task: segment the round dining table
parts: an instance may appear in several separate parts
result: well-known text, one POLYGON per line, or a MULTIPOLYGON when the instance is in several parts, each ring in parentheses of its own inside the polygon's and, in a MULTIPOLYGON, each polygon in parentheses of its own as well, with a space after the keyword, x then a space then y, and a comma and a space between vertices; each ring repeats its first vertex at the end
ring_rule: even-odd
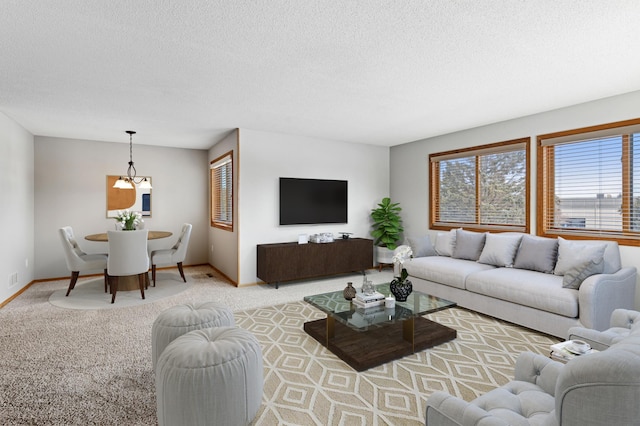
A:
MULTIPOLYGON (((148 240, 153 240, 172 236, 172 232, 166 231, 152 231, 150 230, 148 234, 148 240)), ((108 242, 108 235, 105 231, 105 233, 91 234, 84 237, 87 240, 97 242, 108 242)))
MULTIPOLYGON (((136 275, 120 277, 118 287, 118 291, 128 291, 139 290, 139 286, 138 279, 136 275)), ((172 236, 172 232, 166 231, 154 231, 150 230, 148 234, 148 240, 153 240, 157 239, 166 238, 172 236)), ((86 235, 84 238, 89 241, 98 242, 108 242, 108 235, 105 231, 105 233, 101 233, 86 235)))

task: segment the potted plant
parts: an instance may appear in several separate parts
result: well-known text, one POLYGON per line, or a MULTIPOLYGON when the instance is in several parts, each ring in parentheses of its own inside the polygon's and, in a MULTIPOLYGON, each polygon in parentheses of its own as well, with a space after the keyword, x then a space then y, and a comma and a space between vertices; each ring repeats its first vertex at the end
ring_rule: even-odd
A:
POLYGON ((398 203, 392 203, 389 197, 384 197, 377 208, 371 210, 371 217, 373 220, 373 229, 371 234, 374 238, 374 246, 376 246, 377 264, 392 264, 393 251, 397 248, 397 245, 400 240, 400 236, 403 231, 402 224, 402 220, 399 213, 402 210, 398 203))
POLYGON ((405 260, 410 259, 413 255, 411 247, 407 245, 402 245, 397 248, 392 259, 394 266, 394 278, 390 284, 390 290, 398 302, 405 302, 412 291, 412 284, 410 280, 408 280, 408 273, 404 265, 405 260))

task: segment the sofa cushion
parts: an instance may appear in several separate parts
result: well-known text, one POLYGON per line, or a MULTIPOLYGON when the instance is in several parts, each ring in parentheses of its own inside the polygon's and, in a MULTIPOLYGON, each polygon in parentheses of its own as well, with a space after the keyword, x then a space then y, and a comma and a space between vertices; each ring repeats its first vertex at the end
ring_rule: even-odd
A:
POLYGON ((452 229, 451 231, 447 232, 438 232, 436 240, 435 247, 437 254, 441 256, 452 256, 454 247, 455 246, 456 230, 452 229))
POLYGON ((407 240, 408 244, 411 248, 413 253, 413 257, 417 257, 436 256, 437 253, 432 243, 429 234, 421 237, 408 237, 407 240))
POLYGON ((456 231, 455 245, 453 251, 452 257, 456 258, 477 261, 485 244, 485 233, 474 232, 458 229, 456 231))
POLYGON ((602 257, 596 260, 592 259, 575 266, 566 271, 563 277, 563 288, 579 289, 580 286, 585 279, 592 275, 602 273, 604 269, 604 260, 602 257))
POLYGON ((465 282, 468 275, 475 272, 496 268, 493 266, 479 263, 474 261, 459 259, 443 256, 414 258, 404 263, 404 266, 409 274, 411 276, 461 289, 465 289, 465 282))
POLYGON ((545 311, 571 318, 577 318, 579 313, 578 306, 578 291, 573 289, 566 289, 562 287, 562 277, 552 274, 542 274, 534 271, 511 268, 497 268, 469 274, 466 280, 466 287, 469 291, 480 294, 545 311))
POLYGON ((604 243, 600 243, 595 245, 591 244, 589 245, 582 242, 570 241, 563 238, 559 237, 558 258, 554 272, 557 275, 563 275, 571 269, 591 260, 597 262, 603 258, 606 247, 604 243))
POLYGON ((514 261, 514 268, 532 270, 551 274, 554 270, 555 264, 557 259, 558 243, 557 239, 553 238, 548 238, 529 235, 524 235, 514 261))
POLYGON ((495 234, 487 233, 484 247, 480 256, 477 262, 503 267, 512 267, 516 253, 523 235, 515 234, 495 234))

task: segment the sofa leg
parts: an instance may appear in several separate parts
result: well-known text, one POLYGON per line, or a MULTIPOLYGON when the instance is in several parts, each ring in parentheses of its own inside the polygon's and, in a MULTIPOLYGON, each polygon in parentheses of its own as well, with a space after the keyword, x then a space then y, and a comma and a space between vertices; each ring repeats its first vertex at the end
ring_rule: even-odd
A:
POLYGON ((177 264, 179 271, 180 274, 185 283, 186 283, 186 279, 183 270, 182 262, 178 262, 177 264))

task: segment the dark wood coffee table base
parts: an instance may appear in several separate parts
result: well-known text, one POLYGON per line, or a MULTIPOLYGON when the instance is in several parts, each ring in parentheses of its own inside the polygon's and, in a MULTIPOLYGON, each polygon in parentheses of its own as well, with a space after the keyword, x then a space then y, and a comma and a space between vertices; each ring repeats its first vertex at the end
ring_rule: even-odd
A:
MULTIPOLYGON (((334 337, 329 339, 328 349, 357 371, 362 371, 411 354, 446 342, 455 339, 457 334, 455 330, 421 317, 416 317, 414 325, 414 349, 409 341, 403 340, 403 322, 398 322, 365 331, 356 331, 349 327, 336 321, 334 325, 335 332, 334 337)), ((324 346, 326 346, 327 318, 304 323, 304 330, 311 336, 324 346)))

